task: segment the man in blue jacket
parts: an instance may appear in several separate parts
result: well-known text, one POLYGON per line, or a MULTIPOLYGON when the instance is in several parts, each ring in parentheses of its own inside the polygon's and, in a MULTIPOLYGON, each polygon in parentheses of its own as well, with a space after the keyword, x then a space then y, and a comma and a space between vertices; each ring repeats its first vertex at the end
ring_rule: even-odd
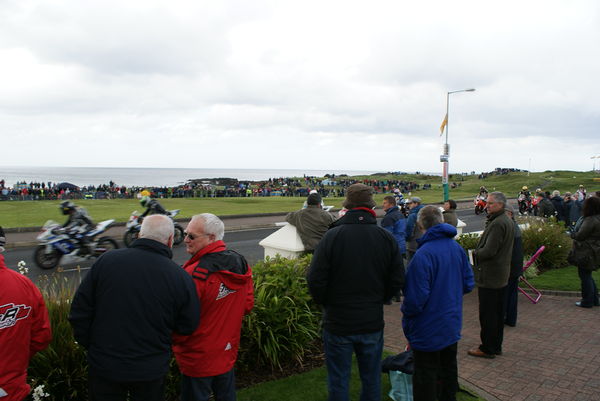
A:
POLYGON ((426 232, 418 240, 419 248, 408 266, 404 291, 405 296, 401 310, 403 314, 403 329, 414 355, 413 395, 415 400, 425 401, 446 400, 454 400, 458 389, 457 343, 461 337, 463 295, 474 289, 474 276, 466 254, 457 242, 453 239, 457 232, 454 227, 443 222, 443 216, 438 207, 430 205, 422 208, 418 214, 418 226, 426 232))
POLYGON ((391 233, 397 241, 400 253, 404 257, 406 253, 406 243, 405 239, 406 233, 406 219, 398 207, 394 196, 386 196, 383 201, 383 209, 385 213, 380 225, 391 233))

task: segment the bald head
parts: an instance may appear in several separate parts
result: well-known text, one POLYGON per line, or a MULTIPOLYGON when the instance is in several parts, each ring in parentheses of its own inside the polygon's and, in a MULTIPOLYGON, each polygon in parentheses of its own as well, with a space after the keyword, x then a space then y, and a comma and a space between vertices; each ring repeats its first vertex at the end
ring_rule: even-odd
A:
POLYGON ((141 228, 139 237, 142 238, 154 240, 171 247, 172 245, 174 234, 174 223, 170 218, 164 215, 151 215, 144 218, 141 228))

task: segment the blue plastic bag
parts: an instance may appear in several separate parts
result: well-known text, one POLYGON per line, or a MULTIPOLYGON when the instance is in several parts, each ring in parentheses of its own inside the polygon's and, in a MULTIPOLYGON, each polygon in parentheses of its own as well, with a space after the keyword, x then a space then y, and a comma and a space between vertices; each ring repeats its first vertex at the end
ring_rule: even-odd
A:
POLYGON ((391 387, 389 394, 388 394, 390 398, 395 401, 413 401, 412 375, 404 373, 400 371, 390 370, 389 375, 391 387))

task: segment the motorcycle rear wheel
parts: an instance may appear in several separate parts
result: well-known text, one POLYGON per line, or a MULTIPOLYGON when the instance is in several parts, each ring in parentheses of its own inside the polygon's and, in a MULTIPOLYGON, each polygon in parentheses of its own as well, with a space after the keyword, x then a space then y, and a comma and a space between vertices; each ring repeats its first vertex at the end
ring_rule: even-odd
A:
POLYGON ((60 252, 53 248, 51 253, 46 253, 46 245, 40 245, 35 249, 34 254, 34 259, 37 266, 42 269, 50 269, 54 268, 58 265, 62 255, 60 252))
POLYGON ((119 247, 117 243, 114 239, 107 237, 101 237, 98 241, 98 243, 94 251, 95 256, 99 256, 104 253, 111 250, 116 249, 120 248, 119 247))
POLYGON ((174 242, 173 240, 174 245, 178 245, 182 243, 184 239, 185 236, 183 228, 178 224, 175 224, 174 230, 174 242))
POLYGON ((139 237, 139 231, 127 231, 124 235, 123 240, 125 247, 130 247, 133 242, 139 237))
POLYGON ((478 215, 482 212, 481 208, 478 206, 476 206, 475 209, 475 214, 478 215))

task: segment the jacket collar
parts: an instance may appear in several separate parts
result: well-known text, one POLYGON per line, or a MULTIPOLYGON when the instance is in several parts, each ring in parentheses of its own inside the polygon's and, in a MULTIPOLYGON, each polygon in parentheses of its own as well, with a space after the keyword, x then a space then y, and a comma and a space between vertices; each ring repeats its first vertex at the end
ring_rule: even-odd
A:
POLYGON ((376 224, 377 222, 375 213, 372 209, 360 207, 351 209, 341 218, 332 224, 332 227, 344 224, 376 224))
POLYGON ((224 241, 220 240, 212 243, 208 245, 200 250, 187 261, 183 266, 183 268, 193 264, 197 263, 200 259, 203 256, 210 253, 220 252, 226 250, 226 246, 224 241))
POLYGON ((393 212, 400 209, 399 208, 396 204, 396 206, 391 207, 387 210, 385 212, 386 215, 393 212))
POLYGON ((157 253, 172 259, 173 254, 171 248, 157 241, 150 239, 143 238, 139 238, 132 243, 132 248, 137 248, 146 250, 157 253))

